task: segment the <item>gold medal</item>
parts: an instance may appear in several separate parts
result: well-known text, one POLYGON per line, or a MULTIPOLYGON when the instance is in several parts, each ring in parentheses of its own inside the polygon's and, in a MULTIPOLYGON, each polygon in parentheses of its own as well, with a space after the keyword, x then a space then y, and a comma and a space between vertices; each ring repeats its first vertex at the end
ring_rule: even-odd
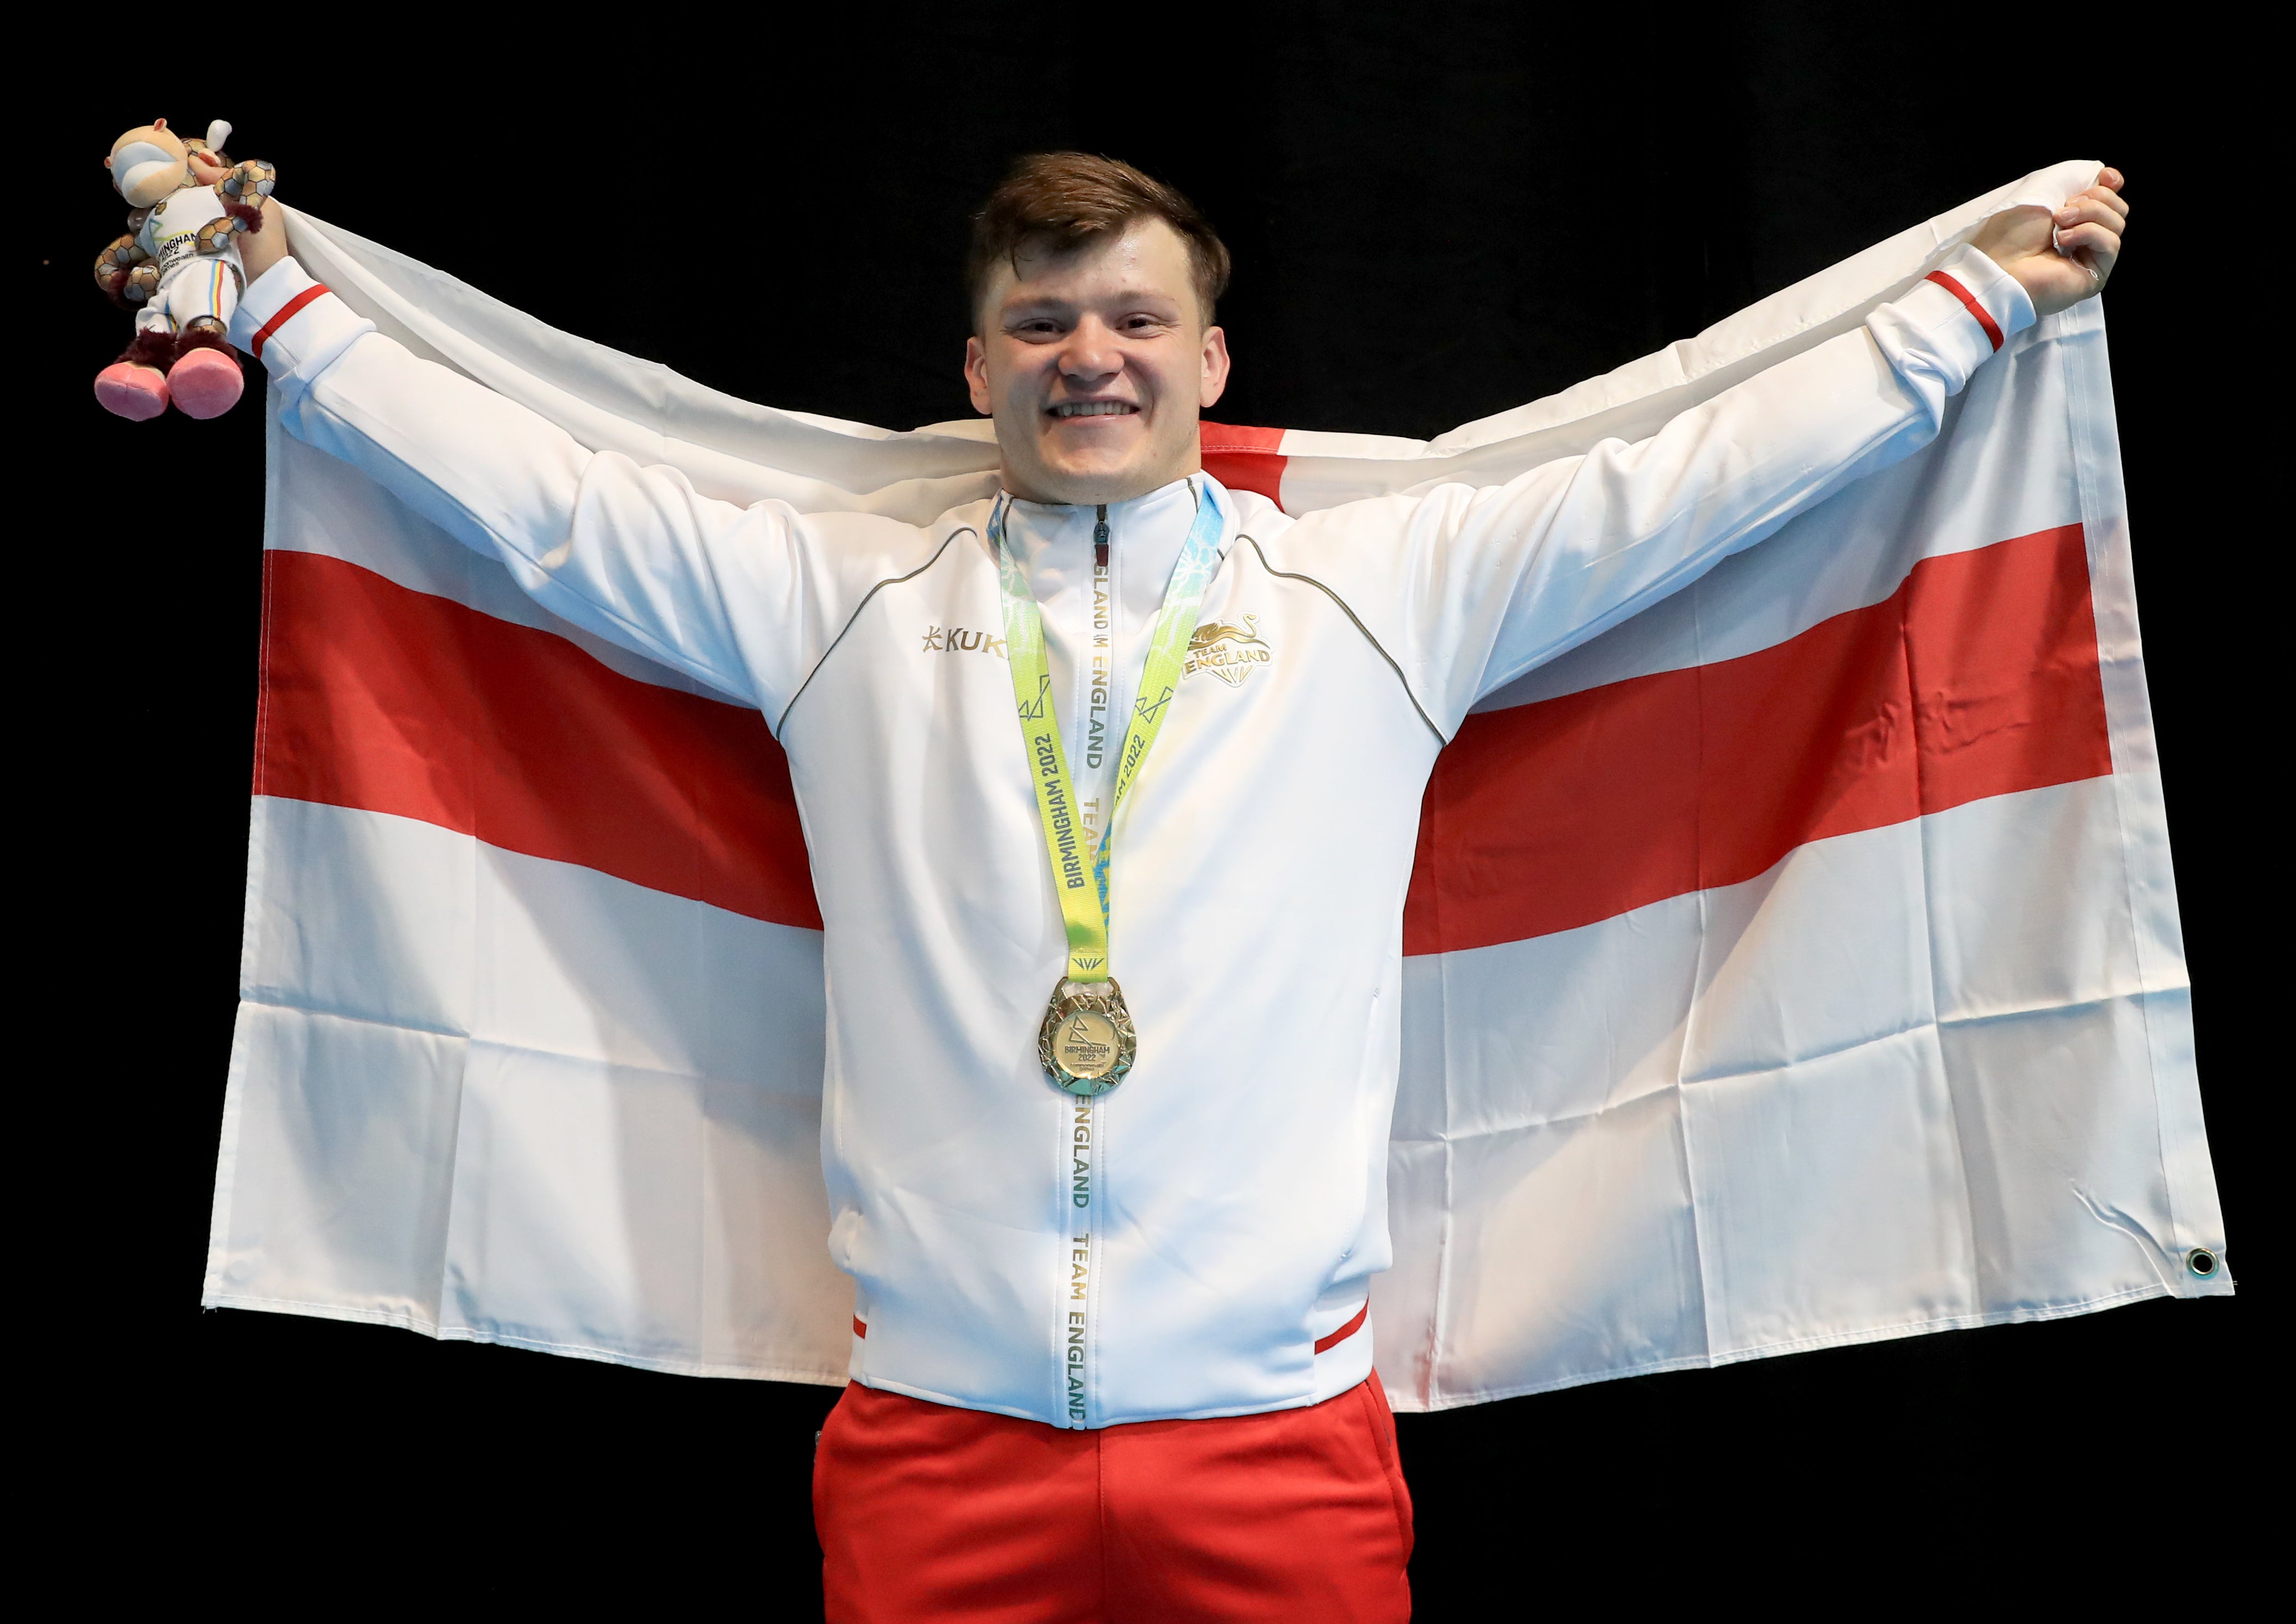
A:
POLYGON ((1119 987, 1112 978, 1103 982, 1076 982, 1063 977, 1055 986, 1039 1032, 1038 1055, 1048 1079, 1065 1091, 1087 1099, 1104 1094, 1124 1080, 1136 1056, 1136 1035, 1119 987))

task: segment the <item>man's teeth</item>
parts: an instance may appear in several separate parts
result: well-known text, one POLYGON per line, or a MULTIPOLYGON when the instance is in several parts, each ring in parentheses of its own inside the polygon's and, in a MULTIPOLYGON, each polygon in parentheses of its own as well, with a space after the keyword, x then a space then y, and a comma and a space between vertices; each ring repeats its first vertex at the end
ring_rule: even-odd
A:
POLYGON ((1063 418, 1134 414, 1138 408, 1128 403, 1116 401, 1090 401, 1057 404, 1052 408, 1054 415, 1063 418))

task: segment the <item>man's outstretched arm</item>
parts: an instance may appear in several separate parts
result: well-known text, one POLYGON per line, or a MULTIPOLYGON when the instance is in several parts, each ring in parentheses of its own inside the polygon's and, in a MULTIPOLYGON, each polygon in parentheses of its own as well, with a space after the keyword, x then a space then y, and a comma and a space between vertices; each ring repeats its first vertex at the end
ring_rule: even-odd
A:
POLYGON ((1477 699, 1676 591, 1854 480, 1897 462, 1935 438, 1948 400, 2013 333, 2101 288, 2120 248, 2120 175, 2110 170, 2055 217, 2038 209, 2000 216, 1926 280, 1849 332, 1784 361, 1682 413, 1645 440, 1612 440, 1529 470, 1501 486, 1440 486, 1419 496, 1370 499, 1308 517, 1294 532, 1319 577, 1344 595, 1410 669, 1414 692, 1447 734, 1477 699))
POLYGON ((247 239, 250 281, 232 327, 232 340, 261 362, 280 389, 282 425, 297 439, 349 463, 464 544, 501 561, 519 585, 558 617, 777 715, 801 678, 825 586, 808 567, 809 523, 780 503, 746 508, 701 496, 679 472, 587 448, 545 418, 446 367, 416 357, 319 285, 285 251, 283 222, 272 203, 269 228, 247 239))

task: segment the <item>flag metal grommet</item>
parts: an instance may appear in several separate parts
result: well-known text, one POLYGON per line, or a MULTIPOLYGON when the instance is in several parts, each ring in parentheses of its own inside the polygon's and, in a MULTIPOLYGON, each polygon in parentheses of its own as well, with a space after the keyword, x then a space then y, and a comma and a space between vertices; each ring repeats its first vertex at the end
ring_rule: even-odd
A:
POLYGON ((2206 1248, 2193 1248, 2186 1253, 2185 1260, 2189 1272, 2197 1278, 2210 1278, 2221 1268, 2220 1260, 2214 1251, 2206 1248))

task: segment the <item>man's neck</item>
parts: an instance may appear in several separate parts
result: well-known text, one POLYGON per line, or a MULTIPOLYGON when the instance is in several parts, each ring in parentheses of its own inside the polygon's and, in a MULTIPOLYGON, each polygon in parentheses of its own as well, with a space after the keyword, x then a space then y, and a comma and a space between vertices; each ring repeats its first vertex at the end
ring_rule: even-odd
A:
POLYGON ((1201 476, 1199 471, 1178 475, 1160 485, 1143 490, 1133 490, 1122 496, 1067 500, 1045 500, 1013 488, 1009 483, 1004 487, 1004 494, 1015 502, 1031 507, 1063 513, 1079 513, 1087 516, 1102 510, 1112 512, 1120 507, 1128 507, 1187 486, 1190 481, 1201 476))
POLYGON ((1201 472, 1201 456, 1190 456, 1184 464, 1168 467, 1151 476, 1103 485, 1087 481, 1063 482, 1055 489, 1034 485, 1014 471, 1008 462, 1000 465, 1000 481, 1004 491, 1018 500, 1046 506, 1086 507, 1116 504, 1137 500, 1201 472))

